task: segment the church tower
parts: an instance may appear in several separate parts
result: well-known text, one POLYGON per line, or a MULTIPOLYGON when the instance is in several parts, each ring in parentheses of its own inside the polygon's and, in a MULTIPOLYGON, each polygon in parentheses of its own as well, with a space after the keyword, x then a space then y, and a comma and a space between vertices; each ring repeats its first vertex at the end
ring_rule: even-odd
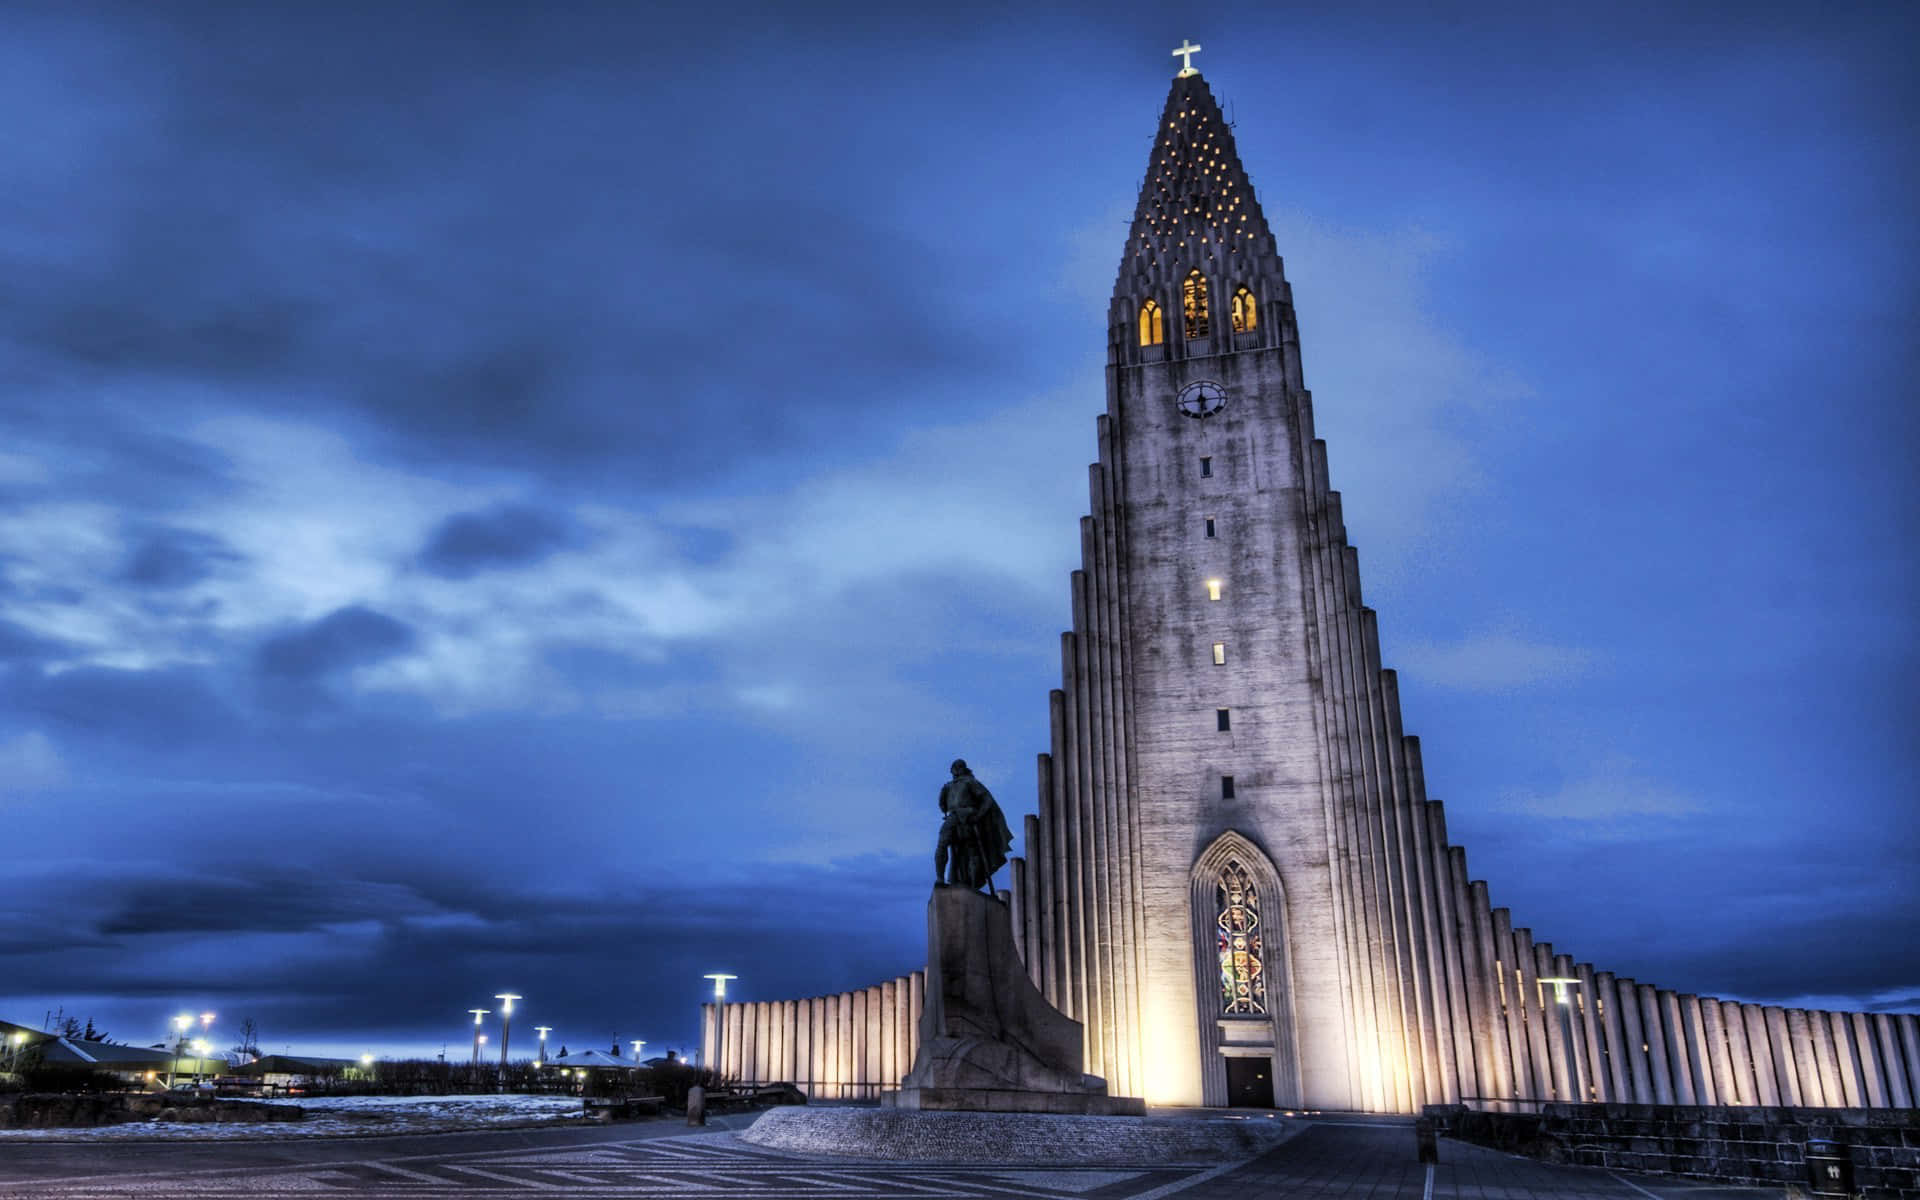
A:
MULTIPOLYGON (((1677 992, 1594 968, 1517 926, 1448 840, 1442 804, 1427 798, 1418 740, 1403 734, 1395 674, 1382 668, 1375 616, 1366 606, 1303 377, 1292 292, 1228 126, 1204 80, 1188 66, 1175 78, 1158 125, 1108 315, 1107 411, 1099 418, 1080 568, 1071 574, 1072 631, 1062 635, 1062 685, 1050 694, 1050 749, 1038 757, 1038 798, 1006 893, 1014 936, 1032 980, 1053 1005, 1083 1024, 1086 1070, 1107 1078, 1109 1094, 1160 1103, 1405 1112, 1462 1099, 1662 1104, 1911 1107, 1920 1096, 1920 1015, 1793 1009, 1677 992)), ((919 972, 837 995, 707 1006, 702 1056, 727 1078, 804 1080, 818 1098, 873 1098, 899 1085, 915 1059, 925 977, 919 972)))
POLYGON ((1040 758, 1040 813, 1026 824, 1030 863, 1016 867, 1015 896, 1035 980, 1058 1007, 1087 1024, 1088 1070, 1107 1076, 1113 1091, 1163 1103, 1223 1105, 1232 1100, 1333 1109, 1402 1108, 1459 1092, 1406 1077, 1410 1056, 1438 1068, 1430 999, 1416 988, 1375 989, 1373 979, 1426 976, 1409 957, 1422 931, 1393 929, 1385 892, 1427 887, 1409 805, 1418 784, 1418 758, 1401 738, 1392 675, 1380 672, 1371 613, 1359 607, 1356 564, 1345 542, 1303 379, 1293 301, 1278 252, 1217 101, 1191 67, 1172 82, 1121 261, 1108 319, 1107 405, 1082 533, 1084 567, 1072 576, 1073 631, 1063 636, 1063 687, 1052 695, 1052 749, 1040 758), (1379 875, 1375 892, 1354 877, 1356 853, 1379 875))

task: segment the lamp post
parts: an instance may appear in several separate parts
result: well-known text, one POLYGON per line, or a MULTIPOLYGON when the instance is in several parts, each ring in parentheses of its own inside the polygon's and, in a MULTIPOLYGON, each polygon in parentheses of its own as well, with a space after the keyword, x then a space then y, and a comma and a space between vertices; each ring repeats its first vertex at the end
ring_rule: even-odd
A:
POLYGON ((175 1085, 179 1071, 181 1054, 185 1047, 186 1033, 191 1026, 193 1019, 190 1014, 182 1014, 175 1017, 172 1022, 175 1032, 174 1050, 168 1077, 168 1087, 170 1091, 175 1085))
POLYGON ((482 1018, 491 1011, 481 1008, 467 1010, 474 1016, 472 1067, 474 1076, 477 1082, 480 1046, 484 1038, 481 1032, 482 1018))
POLYGON ((371 1053, 361 1055, 360 1060, 363 1068, 363 1072, 370 1083, 375 1077, 374 1067, 375 1059, 371 1053))
POLYGON ((1571 1102, 1584 1103, 1586 1099, 1585 1089, 1579 1068, 1579 1059, 1573 1040, 1570 987, 1579 986, 1580 980, 1575 977, 1541 977, 1539 983, 1553 985, 1556 1004, 1559 1008, 1573 1094, 1571 1102))
POLYGON ((502 1038, 500 1054, 500 1079, 503 1090, 505 1086, 507 1068, 510 1031, 510 1023, 513 1001, 523 997, 516 994, 504 993, 494 995, 496 999, 502 1001, 503 1007, 501 1011, 502 1021, 502 1038))
POLYGON ((716 1082, 723 1082, 724 1056, 722 1051, 725 1030, 724 1001, 727 981, 737 979, 737 975, 722 973, 707 973, 702 977, 714 981, 716 1051, 713 1066, 716 1072, 716 1082))
POLYGON ((635 1051, 634 1064, 636 1068, 642 1065, 642 1055, 643 1049, 646 1043, 645 1039, 635 1039, 630 1042, 635 1051))
POLYGON ((535 1026, 539 1036, 539 1047, 535 1064, 536 1068, 541 1067, 546 1061, 546 1049, 547 1037, 552 1027, 546 1026, 535 1026))

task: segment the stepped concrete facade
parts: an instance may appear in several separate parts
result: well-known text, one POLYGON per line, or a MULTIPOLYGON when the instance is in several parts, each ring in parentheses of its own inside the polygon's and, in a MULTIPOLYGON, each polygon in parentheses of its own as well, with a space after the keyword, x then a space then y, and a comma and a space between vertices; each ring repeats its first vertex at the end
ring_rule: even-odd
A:
MULTIPOLYGON (((1790 1010, 1678 993, 1601 970, 1518 927, 1448 839, 1443 805, 1427 798, 1418 740, 1403 731, 1395 674, 1385 667, 1304 381, 1292 291, 1227 123, 1201 76, 1176 77, 1160 120, 1108 315, 1108 410, 1098 418, 1080 568, 1071 575, 1072 629, 1061 637, 1062 685, 1049 696, 1049 749, 1039 756, 1037 798, 1005 897, 1028 976, 1048 1001, 1084 1027, 1086 1071, 1147 1102, 1405 1112, 1462 1099, 1906 1108, 1920 1095, 1920 1019, 1908 1014, 1790 1010)), ((896 1087, 900 1073, 862 1076, 858 1086, 896 1087)))

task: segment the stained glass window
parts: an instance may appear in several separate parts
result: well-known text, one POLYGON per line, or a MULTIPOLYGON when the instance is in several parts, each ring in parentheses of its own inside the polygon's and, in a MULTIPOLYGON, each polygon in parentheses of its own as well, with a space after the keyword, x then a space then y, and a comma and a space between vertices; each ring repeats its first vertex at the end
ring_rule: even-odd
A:
POLYGON ((1208 284, 1197 268, 1190 273, 1183 285, 1183 296, 1185 335, 1189 340, 1206 337, 1209 331, 1208 284))
POLYGON ((1218 907, 1217 938, 1223 1015, 1266 1015, 1267 1009, 1261 958, 1261 932, 1257 893, 1248 872, 1236 861, 1230 859, 1222 870, 1217 890, 1218 907))
POLYGON ((1257 309, 1255 297, 1247 288, 1241 286, 1232 297, 1231 313, 1233 332, 1245 332, 1255 329, 1257 322, 1257 309))
POLYGON ((1139 326, 1140 346, 1146 346, 1162 344, 1164 335, 1162 311, 1155 301, 1147 300, 1140 311, 1139 326))

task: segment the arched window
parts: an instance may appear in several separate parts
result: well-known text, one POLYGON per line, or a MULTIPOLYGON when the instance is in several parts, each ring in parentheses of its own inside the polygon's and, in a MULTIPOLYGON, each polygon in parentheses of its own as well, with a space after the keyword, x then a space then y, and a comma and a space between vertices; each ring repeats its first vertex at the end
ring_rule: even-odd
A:
POLYGON ((1253 330, 1257 324, 1257 308, 1256 299, 1249 289, 1243 286, 1237 289, 1232 299, 1231 311, 1233 331, 1237 333, 1253 330))
POLYGON ((1220 975, 1221 1015, 1264 1015, 1268 1012, 1265 982, 1262 972, 1261 927, 1257 893, 1249 873, 1237 860, 1229 859, 1220 872, 1217 893, 1216 935, 1220 975))
POLYGON ((1149 299, 1142 306, 1139 318, 1139 343, 1142 347, 1162 344, 1164 339, 1163 316, 1162 311, 1155 301, 1149 299))
POLYGON ((1208 284, 1198 269, 1190 272, 1183 285, 1183 299, 1185 335, 1189 340, 1206 337, 1209 331, 1208 284))

